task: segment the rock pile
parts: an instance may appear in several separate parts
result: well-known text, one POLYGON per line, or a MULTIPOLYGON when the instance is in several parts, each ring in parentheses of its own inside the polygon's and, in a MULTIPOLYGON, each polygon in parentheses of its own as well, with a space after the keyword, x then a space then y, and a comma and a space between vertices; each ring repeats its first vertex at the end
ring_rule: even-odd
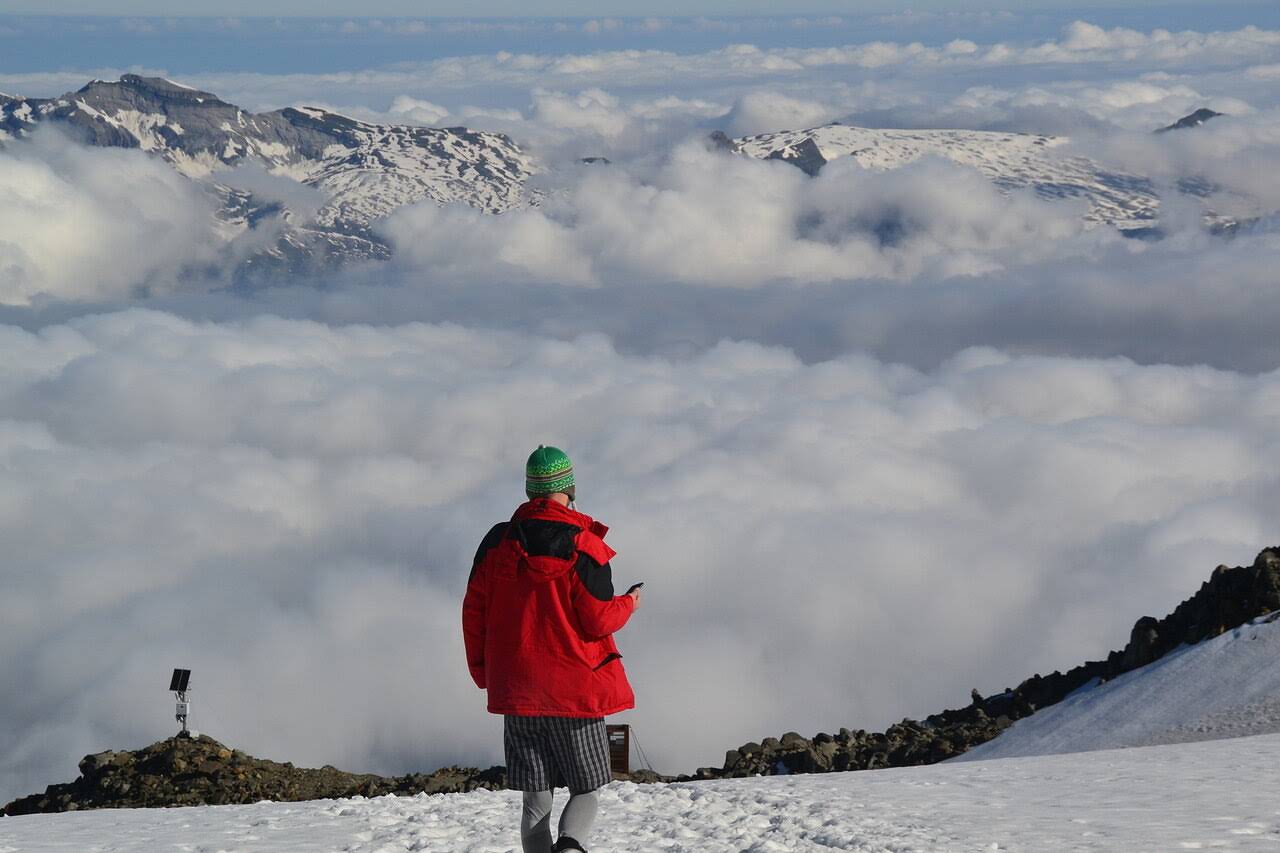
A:
POLYGON ((931 720, 920 722, 906 719, 879 733, 841 728, 837 734, 819 733, 810 739, 790 731, 779 738, 769 737, 760 742, 750 742, 728 751, 722 768, 700 768, 691 776, 681 776, 680 780, 833 772, 933 764, 955 756, 996 736, 1013 722, 1009 716, 992 718, 979 709, 970 718, 941 726, 931 720))
POLYGON ((429 774, 414 774, 398 777, 346 773, 329 766, 317 769, 296 768, 291 764, 258 759, 203 735, 195 737, 173 737, 137 751, 105 752, 87 756, 79 763, 80 777, 72 783, 49 786, 43 794, 36 794, 11 802, 2 810, 7 816, 95 808, 118 808, 250 803, 265 800, 290 801, 390 794, 443 793, 467 791, 479 788, 500 789, 506 785, 504 767, 485 769, 446 767, 429 774))
POLYGON ((1147 615, 1136 621, 1125 649, 1110 653, 1105 660, 1088 662, 1065 673, 1037 674, 1015 687, 985 698, 975 690, 968 706, 931 715, 922 721, 904 720, 881 733, 842 729, 835 735, 820 733, 809 740, 793 732, 728 751, 722 768, 702 768, 681 780, 870 769, 931 764, 950 758, 994 738, 1012 723, 1062 699, 1092 681, 1104 682, 1153 662, 1183 644, 1193 644, 1212 638, 1258 617, 1280 609, 1280 546, 1263 549, 1251 566, 1230 568, 1221 564, 1197 592, 1160 621, 1147 615))

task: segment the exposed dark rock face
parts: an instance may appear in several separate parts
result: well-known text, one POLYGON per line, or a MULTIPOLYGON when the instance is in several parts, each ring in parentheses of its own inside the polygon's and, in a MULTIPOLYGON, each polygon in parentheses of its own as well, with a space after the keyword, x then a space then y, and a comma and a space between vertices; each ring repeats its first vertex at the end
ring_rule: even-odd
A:
POLYGON ((738 145, 721 130, 716 130, 711 133, 708 138, 709 147, 713 150, 725 151, 735 153, 739 150, 738 145))
POLYGON ((684 779, 697 779, 854 770, 932 764, 958 755, 993 738, 1017 720, 1058 701, 1092 681, 1104 682, 1151 663, 1180 646, 1212 638, 1265 614, 1280 610, 1280 546, 1262 550, 1251 567, 1218 567, 1196 593, 1160 621, 1147 615, 1136 621, 1125 649, 1110 653, 1105 660, 1088 662, 1065 673, 1055 672, 1047 676, 1036 675, 1011 689, 984 699, 975 689, 970 706, 931 715, 922 721, 904 720, 880 734, 842 729, 835 736, 821 733, 808 740, 794 733, 729 750, 722 768, 702 768, 684 779))
POLYGON ((781 160, 794 165, 810 176, 816 176, 827 161, 812 138, 808 138, 794 145, 773 151, 764 159, 771 160, 781 160))
POLYGON ((1223 114, 1207 108, 1200 108, 1194 112, 1180 119, 1171 125, 1158 129, 1155 133, 1161 133, 1200 126, 1210 119, 1222 116, 1223 114))

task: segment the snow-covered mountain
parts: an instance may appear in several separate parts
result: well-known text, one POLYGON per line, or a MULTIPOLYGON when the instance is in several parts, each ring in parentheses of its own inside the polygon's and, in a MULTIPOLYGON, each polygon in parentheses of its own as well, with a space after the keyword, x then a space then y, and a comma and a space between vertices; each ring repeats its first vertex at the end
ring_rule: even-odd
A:
MULTIPOLYGON (((254 114, 208 93, 164 79, 129 74, 114 82, 95 80, 75 92, 47 99, 0 95, 0 142, 30 135, 40 124, 58 125, 89 145, 140 149, 162 158, 217 196, 220 231, 230 239, 254 227, 279 226, 279 238, 250 265, 296 267, 317 261, 388 257, 391 251, 372 228, 378 219, 407 204, 428 200, 440 203, 461 202, 492 214, 537 204, 544 191, 530 188, 529 179, 540 167, 507 135, 458 127, 444 128, 371 124, 322 109, 299 107, 254 114), (286 201, 230 170, 250 164, 280 179, 290 179, 315 190, 314 202, 286 201)), ((925 157, 940 157, 976 170, 1004 190, 1028 189, 1046 199, 1081 198, 1089 203, 1088 221, 1143 233, 1155 225, 1161 200, 1149 179, 1106 170, 1085 157, 1064 155, 1066 138, 1041 135, 960 130, 894 130, 831 125, 730 139, 714 134, 718 146, 750 157, 785 160, 814 175, 830 160, 849 156, 868 169, 893 170, 925 157)), ((1204 197, 1214 188, 1192 180, 1180 190, 1204 197)), ((1217 228, 1233 224, 1210 215, 1207 220, 1217 228)), ((1194 126, 1199 112, 1176 126, 1194 126)))
POLYGON ((79 90, 51 100, 0 96, 0 140, 26 136, 43 123, 57 124, 91 145, 141 149, 162 157, 187 176, 208 182, 222 201, 222 219, 231 235, 279 211, 291 225, 273 252, 281 258, 318 254, 345 257, 382 257, 388 252, 370 231, 371 223, 399 207, 419 201, 461 202, 494 214, 529 204, 532 198, 525 181, 536 170, 532 160, 510 138, 502 134, 451 128, 375 125, 323 110, 303 107, 254 114, 206 93, 167 80, 128 74, 116 82, 94 81, 79 90), (314 217, 302 221, 294 212, 218 181, 230 168, 250 163, 318 190, 321 204, 314 217))
POLYGON ((941 157, 960 165, 974 168, 1004 190, 1029 189, 1044 199, 1081 198, 1090 203, 1087 221, 1109 224, 1124 230, 1149 228, 1155 223, 1160 200, 1151 182, 1143 177, 1107 171, 1085 157, 1063 155, 1059 149, 1069 141, 1066 137, 983 131, 874 129, 833 123, 821 127, 767 133, 733 139, 719 137, 720 145, 755 158, 785 160, 814 175, 828 162, 848 156, 867 169, 884 170, 899 168, 924 157, 941 157))
POLYGON ((1193 646, 1185 647, 1141 668, 1103 684, 1092 682, 1058 703, 1020 720, 992 741, 977 747, 953 761, 1049 754, 1280 733, 1280 611, 1193 646))

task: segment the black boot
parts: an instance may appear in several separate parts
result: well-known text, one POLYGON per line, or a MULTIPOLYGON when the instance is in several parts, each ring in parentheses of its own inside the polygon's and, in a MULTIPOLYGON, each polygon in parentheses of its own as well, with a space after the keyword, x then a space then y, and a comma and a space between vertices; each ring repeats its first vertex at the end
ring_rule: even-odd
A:
POLYGON ((552 853, 564 853, 564 851, 572 851, 572 853, 587 853, 584 847, 573 838, 566 836, 561 836, 552 849, 552 853))

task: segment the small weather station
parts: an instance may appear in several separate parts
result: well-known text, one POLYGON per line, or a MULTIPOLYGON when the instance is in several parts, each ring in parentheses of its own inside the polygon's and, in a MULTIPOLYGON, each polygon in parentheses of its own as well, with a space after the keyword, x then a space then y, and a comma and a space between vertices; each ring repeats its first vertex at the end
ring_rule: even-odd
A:
POLYGON ((181 727, 179 736, 189 737, 188 720, 190 713, 190 703, 187 697, 191 672, 189 669, 174 669, 171 679, 169 690, 176 695, 176 705, 175 718, 181 727))

